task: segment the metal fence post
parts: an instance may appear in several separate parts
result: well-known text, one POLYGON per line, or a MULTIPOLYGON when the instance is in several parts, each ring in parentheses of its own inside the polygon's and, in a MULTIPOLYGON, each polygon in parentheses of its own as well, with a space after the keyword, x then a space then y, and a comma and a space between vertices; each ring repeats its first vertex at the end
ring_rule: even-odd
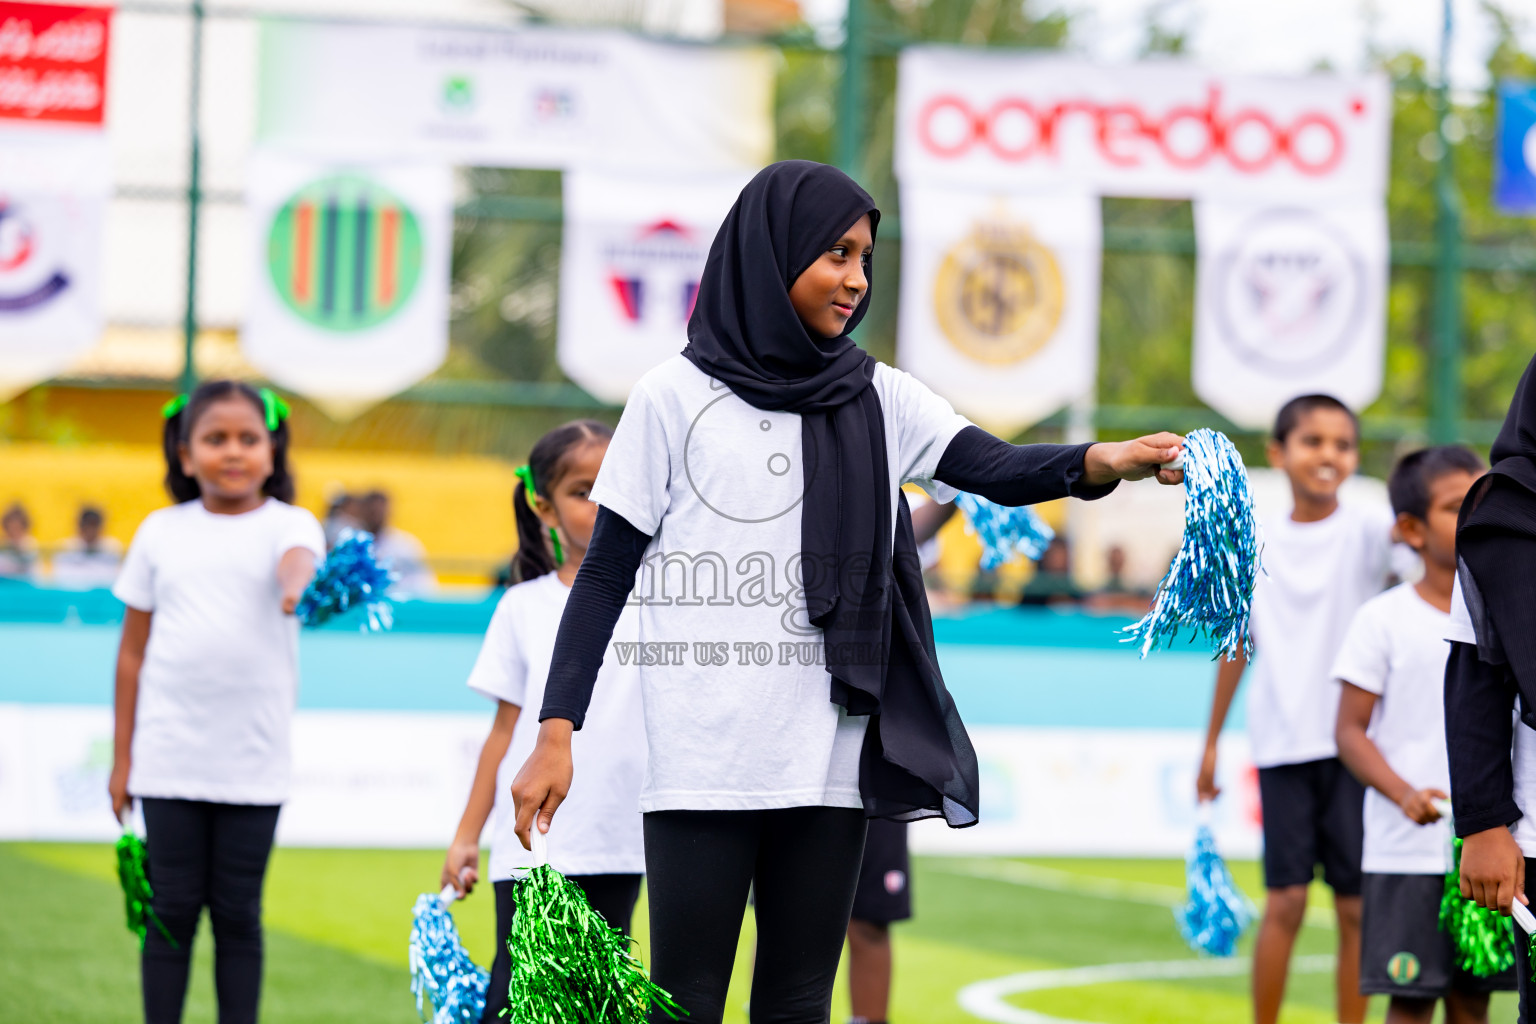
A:
POLYGON ((187 195, 188 219, 185 309, 183 325, 184 361, 181 377, 181 393, 189 393, 197 384, 194 348, 197 330, 196 298, 199 210, 201 199, 200 166, 200 94, 201 50, 204 15, 203 0, 193 0, 191 7, 191 27, 189 105, 189 159, 187 195))
POLYGON ((1452 112, 1448 75, 1453 28, 1452 0, 1444 0, 1437 105, 1437 135, 1440 145, 1435 188, 1437 213, 1432 352, 1430 361, 1429 400, 1429 437, 1434 444, 1447 444, 1461 439, 1461 333, 1462 297, 1461 206, 1454 179, 1451 144, 1446 127, 1452 112))
POLYGON ((862 109, 864 105, 864 71, 866 46, 863 11, 863 0, 847 0, 847 11, 845 19, 845 36, 842 47, 843 64, 836 116, 835 161, 838 167, 851 177, 856 177, 862 153, 862 109))

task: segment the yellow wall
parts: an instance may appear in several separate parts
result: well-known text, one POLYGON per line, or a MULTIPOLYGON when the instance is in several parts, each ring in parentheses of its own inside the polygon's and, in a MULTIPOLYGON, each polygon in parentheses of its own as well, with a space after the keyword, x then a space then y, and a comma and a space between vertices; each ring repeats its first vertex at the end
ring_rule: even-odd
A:
MULTIPOLYGON (((393 497, 393 524, 421 538, 445 582, 482 582, 516 547, 510 499, 515 481, 512 464, 489 457, 324 451, 295 452, 299 503, 321 516, 328 496, 340 490, 386 489, 393 497)), ((31 514, 36 536, 47 547, 74 533, 76 517, 81 504, 98 504, 106 513, 106 532, 126 544, 146 514, 169 503, 161 484, 165 464, 157 447, 149 445, 106 445, 64 446, 25 442, 0 445, 0 507, 21 500, 31 514)))

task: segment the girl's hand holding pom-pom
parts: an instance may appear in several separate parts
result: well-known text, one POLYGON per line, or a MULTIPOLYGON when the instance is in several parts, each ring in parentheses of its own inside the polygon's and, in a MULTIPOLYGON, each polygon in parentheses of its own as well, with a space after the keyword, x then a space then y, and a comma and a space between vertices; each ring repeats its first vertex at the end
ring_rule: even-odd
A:
POLYGON ((1119 480, 1134 481, 1156 476, 1158 482, 1167 485, 1182 484, 1184 477, 1182 468, 1171 468, 1167 464, 1175 461, 1182 454, 1184 438, 1177 434, 1162 432, 1123 442, 1099 443, 1090 446, 1084 458, 1084 478, 1089 485, 1104 485, 1119 480))
POLYGON ((511 788, 516 813, 514 830, 525 849, 532 850, 530 830, 535 824, 535 813, 542 823, 541 832, 547 832, 556 809, 568 794, 573 775, 571 749, 572 721, 560 718, 549 718, 542 723, 535 749, 514 778, 511 788))
POLYGON ((440 887, 454 886, 460 900, 471 893, 478 879, 478 871, 480 852, 478 841, 462 841, 457 839, 449 848, 440 880, 440 887))
POLYGON ((131 803, 131 798, 127 791, 127 783, 130 766, 126 759, 114 763, 109 779, 108 788, 114 816, 120 823, 123 819, 125 811, 131 803))

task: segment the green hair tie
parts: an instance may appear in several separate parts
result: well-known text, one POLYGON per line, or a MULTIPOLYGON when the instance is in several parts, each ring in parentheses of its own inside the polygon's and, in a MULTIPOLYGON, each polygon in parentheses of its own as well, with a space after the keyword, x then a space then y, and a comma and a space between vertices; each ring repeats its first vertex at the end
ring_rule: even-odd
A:
POLYGON ((164 419, 168 420, 174 417, 184 410, 189 400, 189 394, 181 393, 164 404, 161 409, 161 414, 164 419))
POLYGON ((290 414, 291 410, 287 403, 270 388, 262 387, 258 392, 263 404, 266 426, 269 432, 276 432, 281 424, 290 414))
MULTIPOLYGON (((527 503, 531 509, 536 509, 537 492, 534 481, 534 476, 530 465, 524 464, 514 470, 515 475, 523 482, 526 492, 527 503)), ((553 554, 557 565, 563 565, 563 550, 556 529, 550 526, 549 535, 553 550, 553 554)))

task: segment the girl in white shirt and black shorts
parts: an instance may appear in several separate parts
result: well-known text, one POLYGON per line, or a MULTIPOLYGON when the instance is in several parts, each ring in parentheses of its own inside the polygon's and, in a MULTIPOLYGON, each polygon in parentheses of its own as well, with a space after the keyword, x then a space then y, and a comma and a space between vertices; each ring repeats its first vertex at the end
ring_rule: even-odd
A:
POLYGON ((295 606, 325 551, 321 526, 311 513, 293 505, 294 483, 288 467, 287 407, 270 391, 231 381, 212 381, 166 405, 166 488, 176 504, 151 513, 138 529, 113 592, 127 606, 116 674, 114 764, 108 788, 119 819, 139 799, 145 825, 153 910, 170 935, 148 929, 140 963, 147 1024, 175 1024, 181 1018, 198 918, 207 905, 214 935, 216 988, 221 1024, 255 1024, 262 971, 261 890, 280 807, 289 788, 291 724, 298 684, 295 606))
POLYGON ((978 806, 976 758, 938 669, 910 514, 899 488, 912 481, 943 502, 962 488, 1010 505, 1106 493, 1120 480, 1153 476, 1180 451, 1181 438, 1168 433, 1121 444, 1013 446, 979 430, 915 378, 876 361, 848 337, 867 308, 878 210, 869 195, 838 170, 806 160, 768 166, 747 185, 713 241, 682 352, 648 372, 632 391, 591 496, 599 508, 589 549, 560 623, 535 749, 513 782, 519 838, 548 823, 572 787, 571 736, 582 725, 614 625, 633 590, 640 616, 638 657, 650 754, 641 795, 650 912, 652 977, 700 1024, 720 1021, 749 886, 754 887, 758 943, 751 998, 754 1021, 824 1022, 853 901, 868 816, 902 821, 941 815, 955 828, 975 824, 978 806))

